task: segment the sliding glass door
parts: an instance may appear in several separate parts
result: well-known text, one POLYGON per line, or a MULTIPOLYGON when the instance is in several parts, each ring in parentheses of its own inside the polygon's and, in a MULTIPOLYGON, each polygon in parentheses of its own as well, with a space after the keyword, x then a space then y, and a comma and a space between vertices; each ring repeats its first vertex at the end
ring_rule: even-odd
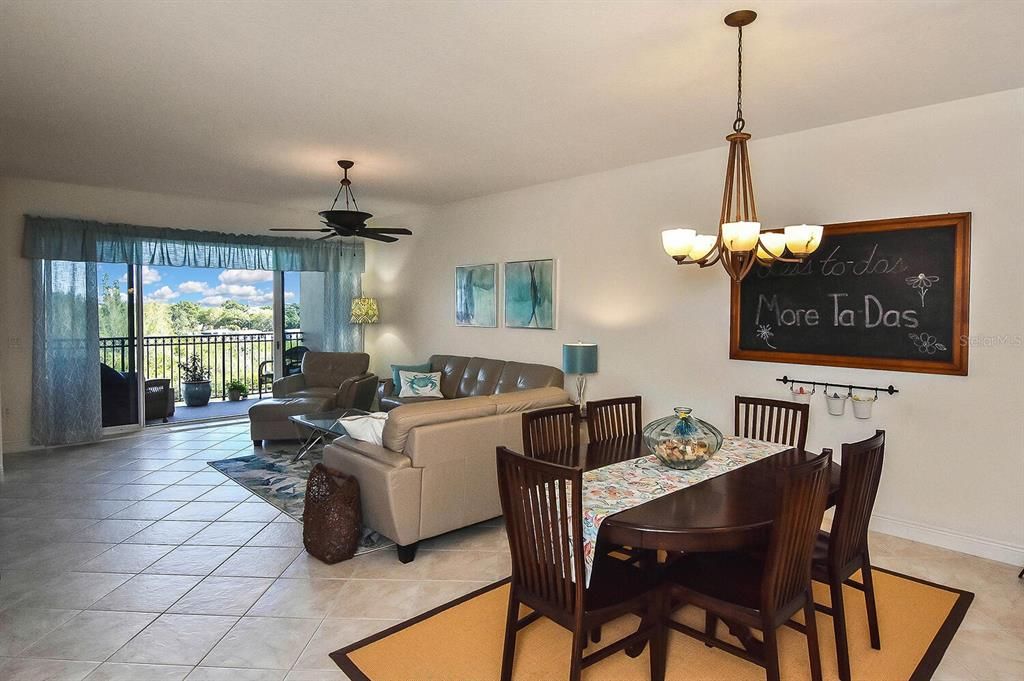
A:
POLYGON ((138 340, 136 298, 136 268, 127 265, 99 263, 96 267, 96 275, 100 361, 99 366, 102 415, 102 424, 105 430, 122 430, 140 427, 140 373, 138 369, 138 340))

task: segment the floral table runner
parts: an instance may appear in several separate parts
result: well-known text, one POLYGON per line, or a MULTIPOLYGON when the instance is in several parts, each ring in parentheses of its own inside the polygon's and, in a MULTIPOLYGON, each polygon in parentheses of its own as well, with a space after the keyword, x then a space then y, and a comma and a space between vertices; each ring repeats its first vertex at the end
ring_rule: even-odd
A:
POLYGON ((668 468, 652 455, 618 463, 585 472, 583 476, 583 536, 586 585, 589 585, 600 524, 609 516, 715 477, 790 448, 774 443, 726 435, 721 449, 704 466, 691 470, 679 470, 668 468))

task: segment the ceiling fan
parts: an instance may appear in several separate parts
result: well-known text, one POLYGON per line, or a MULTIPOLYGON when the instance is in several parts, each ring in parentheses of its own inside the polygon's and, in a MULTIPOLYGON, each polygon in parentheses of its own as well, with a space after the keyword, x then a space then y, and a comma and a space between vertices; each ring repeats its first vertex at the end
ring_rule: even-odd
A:
POLYGON ((360 237, 388 243, 399 241, 396 235, 411 235, 412 231, 406 228, 370 227, 365 224, 367 220, 373 217, 370 213, 360 211, 351 188, 352 183, 348 176, 348 170, 354 166, 354 162, 350 160, 339 160, 338 165, 344 170, 340 188, 332 204, 331 209, 319 212, 324 227, 305 229, 271 228, 270 231, 305 232, 315 232, 326 233, 317 240, 329 239, 333 237, 360 237), (335 209, 343 193, 345 200, 345 209, 335 209))

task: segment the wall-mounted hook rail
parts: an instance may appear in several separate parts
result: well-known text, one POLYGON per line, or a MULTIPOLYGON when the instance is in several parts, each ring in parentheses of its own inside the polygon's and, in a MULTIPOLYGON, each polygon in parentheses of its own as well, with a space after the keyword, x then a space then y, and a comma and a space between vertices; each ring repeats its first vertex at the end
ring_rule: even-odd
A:
POLYGON ((785 385, 792 384, 798 384, 818 387, 847 388, 848 391, 857 390, 873 391, 877 394, 882 391, 891 395, 900 392, 892 385, 883 387, 856 385, 838 382, 828 382, 792 379, 787 376, 775 379, 785 385))

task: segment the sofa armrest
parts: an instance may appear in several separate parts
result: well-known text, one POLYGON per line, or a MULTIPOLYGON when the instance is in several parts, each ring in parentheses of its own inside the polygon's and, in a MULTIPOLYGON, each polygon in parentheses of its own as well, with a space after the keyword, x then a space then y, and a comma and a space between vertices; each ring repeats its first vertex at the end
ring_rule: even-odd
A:
POLYGON ((336 408, 355 409, 369 411, 372 405, 374 394, 377 387, 378 380, 376 375, 371 373, 364 374, 347 378, 340 386, 336 396, 336 408))
POLYGON ((396 468, 402 468, 411 467, 410 458, 402 454, 372 443, 354 439, 346 435, 335 439, 330 443, 335 447, 358 453, 379 463, 396 468))
POLYGON ((306 381, 304 376, 300 373, 280 378, 273 382, 272 391, 273 398, 282 398, 286 397, 290 394, 306 387, 306 381))
POLYGON ((395 394, 395 385, 393 379, 389 378, 381 381, 378 387, 377 392, 378 399, 391 396, 395 394))

